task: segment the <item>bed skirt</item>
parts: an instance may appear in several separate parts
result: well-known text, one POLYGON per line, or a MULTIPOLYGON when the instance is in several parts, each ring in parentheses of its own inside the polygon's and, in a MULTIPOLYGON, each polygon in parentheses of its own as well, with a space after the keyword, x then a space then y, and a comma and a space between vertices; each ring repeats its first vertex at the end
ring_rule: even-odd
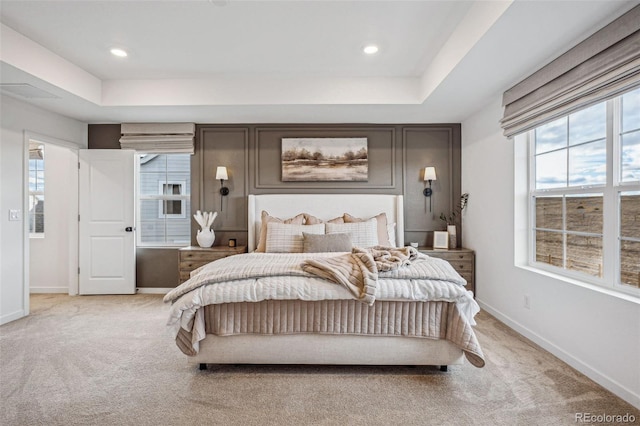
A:
MULTIPOLYGON (((419 340, 445 341, 462 351, 473 365, 481 368, 484 364, 484 358, 479 344, 470 324, 459 312, 455 303, 447 302, 420 302, 376 301, 372 306, 353 300, 300 301, 296 300, 270 300, 261 302, 247 302, 204 306, 204 319, 207 336, 214 335, 215 339, 205 340, 197 352, 193 345, 191 332, 181 329, 176 338, 177 345, 185 354, 194 357, 212 342, 240 343, 242 339, 226 339, 221 336, 260 336, 252 342, 262 342, 260 347, 262 352, 266 341, 274 343, 279 339, 265 339, 269 336, 281 338, 283 345, 287 340, 298 340, 304 344, 306 336, 320 337, 316 340, 319 351, 325 345, 340 347, 338 341, 347 343, 348 339, 331 339, 333 335, 370 338, 365 342, 377 347, 394 338, 406 341, 410 345, 416 345, 419 340), (371 338, 382 339, 376 345, 371 338)), ((353 364, 375 363, 355 359, 353 364)), ((450 350, 446 344, 441 346, 444 351, 450 350)), ((363 339, 355 339, 357 346, 363 339)), ((413 364, 424 364, 424 362, 409 362, 413 364)))

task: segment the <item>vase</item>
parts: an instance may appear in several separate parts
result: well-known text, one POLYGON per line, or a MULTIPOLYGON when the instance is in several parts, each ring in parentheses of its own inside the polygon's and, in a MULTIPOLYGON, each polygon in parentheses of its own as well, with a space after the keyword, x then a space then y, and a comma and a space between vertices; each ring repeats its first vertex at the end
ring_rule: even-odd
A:
POLYGON ((203 247, 207 248, 212 246, 214 242, 215 238, 215 234, 211 228, 203 228, 197 231, 196 239, 200 247, 203 247))
POLYGON ((448 225, 447 227, 447 231, 449 235, 449 248, 456 248, 457 246, 457 240, 456 225, 448 225))

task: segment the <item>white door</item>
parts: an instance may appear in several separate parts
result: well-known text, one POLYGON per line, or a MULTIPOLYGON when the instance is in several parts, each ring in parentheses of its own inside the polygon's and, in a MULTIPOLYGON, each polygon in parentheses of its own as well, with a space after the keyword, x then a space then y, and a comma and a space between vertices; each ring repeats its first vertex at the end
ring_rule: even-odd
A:
POLYGON ((80 170, 79 175, 79 224, 79 293, 84 295, 93 294, 134 294, 136 290, 135 276, 134 187, 134 150, 80 150, 79 155, 80 170))

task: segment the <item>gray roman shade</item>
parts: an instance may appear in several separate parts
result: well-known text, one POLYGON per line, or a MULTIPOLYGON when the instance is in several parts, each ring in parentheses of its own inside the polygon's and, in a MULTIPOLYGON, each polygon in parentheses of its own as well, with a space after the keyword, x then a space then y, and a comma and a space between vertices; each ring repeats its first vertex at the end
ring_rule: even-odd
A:
POLYGON ((587 106, 615 96, 640 84, 640 5, 629 11, 527 78, 506 91, 503 95, 504 116, 501 123, 505 136, 510 137, 587 106))
POLYGON ((194 154, 194 147, 195 127, 195 123, 123 123, 121 126, 121 133, 120 144, 122 149, 133 149, 141 153, 150 153, 154 154, 167 153, 183 153, 194 154))

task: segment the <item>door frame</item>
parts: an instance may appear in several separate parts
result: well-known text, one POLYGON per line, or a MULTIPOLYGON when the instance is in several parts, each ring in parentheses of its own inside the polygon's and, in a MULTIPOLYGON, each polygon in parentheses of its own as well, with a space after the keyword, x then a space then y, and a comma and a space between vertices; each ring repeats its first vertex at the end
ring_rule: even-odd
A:
MULTIPOLYGON (((73 142, 38 133, 28 130, 23 130, 23 211, 22 215, 24 236, 23 241, 23 308, 25 316, 29 314, 30 281, 29 277, 30 273, 30 254, 29 222, 26 218, 28 214, 29 168, 29 145, 30 141, 34 141, 49 144, 68 149, 76 161, 74 162, 77 164, 79 145, 73 142)), ((69 217, 70 222, 69 233, 70 248, 69 259, 70 281, 68 295, 78 295, 78 225, 77 221, 79 197, 78 186, 78 174, 76 168, 76 172, 71 174, 75 178, 69 183, 72 202, 71 211, 69 217), (74 216, 76 221, 71 221, 74 216)))

